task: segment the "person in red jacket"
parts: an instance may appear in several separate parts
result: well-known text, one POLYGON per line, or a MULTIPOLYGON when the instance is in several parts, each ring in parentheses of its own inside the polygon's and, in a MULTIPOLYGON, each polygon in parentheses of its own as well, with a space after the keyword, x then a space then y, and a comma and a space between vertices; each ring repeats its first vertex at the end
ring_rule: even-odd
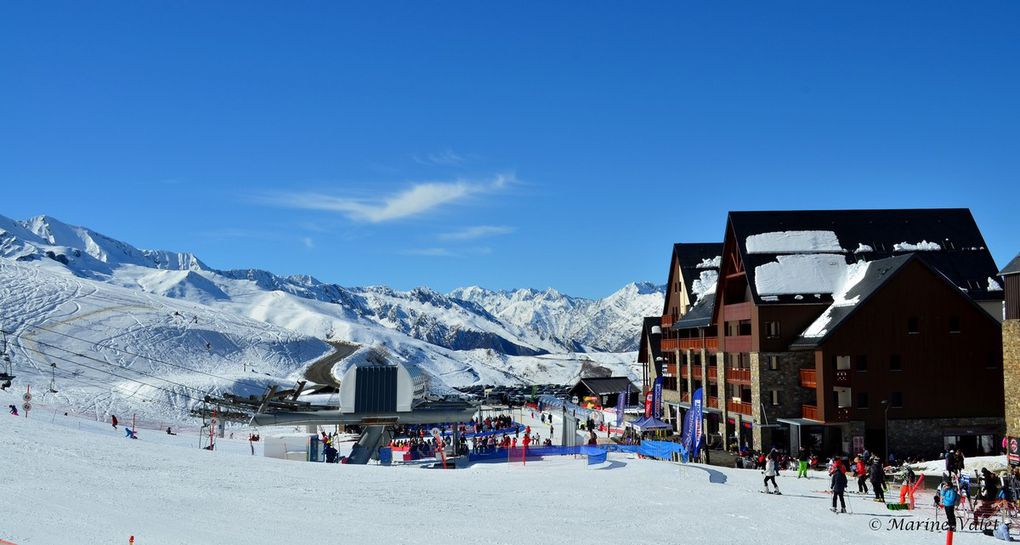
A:
POLYGON ((118 424, 118 420, 116 416, 115 415, 111 415, 111 419, 112 427, 115 429, 117 429, 118 424))
POLYGON ((856 457, 855 462, 854 471, 857 476, 858 488, 858 492, 862 494, 868 494, 867 479, 867 469, 864 463, 860 457, 856 457))

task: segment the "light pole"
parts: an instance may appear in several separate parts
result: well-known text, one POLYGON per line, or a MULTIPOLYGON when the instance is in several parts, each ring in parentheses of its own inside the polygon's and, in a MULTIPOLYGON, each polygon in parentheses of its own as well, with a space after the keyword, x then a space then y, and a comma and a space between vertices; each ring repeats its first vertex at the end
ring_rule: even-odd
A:
POLYGON ((888 412, 891 407, 891 405, 888 400, 882 400, 881 403, 884 407, 884 445, 885 443, 884 452, 884 456, 885 460, 882 462, 883 464, 888 461, 889 455, 889 442, 888 419, 888 412))

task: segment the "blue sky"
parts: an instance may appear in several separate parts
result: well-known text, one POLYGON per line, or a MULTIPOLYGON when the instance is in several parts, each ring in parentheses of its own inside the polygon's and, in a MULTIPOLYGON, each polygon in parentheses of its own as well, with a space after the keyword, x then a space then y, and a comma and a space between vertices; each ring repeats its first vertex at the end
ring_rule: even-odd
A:
POLYGON ((345 285, 386 284, 403 289, 425 284, 441 291, 471 283, 494 288, 550 287, 581 296, 603 296, 633 280, 664 282, 671 242, 721 240, 727 209, 971 207, 1000 266, 1020 250, 1017 209, 1020 192, 1020 2, 746 2, 708 3, 536 2, 361 2, 171 2, 79 3, 5 3, 0 10, 0 214, 20 219, 43 213, 149 248, 193 251, 215 268, 259 267, 283 274, 305 273, 345 285))

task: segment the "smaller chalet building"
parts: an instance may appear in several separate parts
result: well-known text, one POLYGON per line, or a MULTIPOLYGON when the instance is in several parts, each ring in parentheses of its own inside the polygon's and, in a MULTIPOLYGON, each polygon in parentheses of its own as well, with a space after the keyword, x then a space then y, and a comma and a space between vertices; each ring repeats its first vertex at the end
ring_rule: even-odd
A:
POLYGON ((825 452, 890 452, 898 456, 935 455, 951 445, 970 454, 991 453, 1003 433, 1002 293, 995 264, 969 209, 911 209, 748 212, 730 212, 721 245, 674 245, 665 308, 657 326, 650 317, 644 324, 639 361, 645 364, 645 389, 658 375, 664 378, 665 417, 677 422, 689 406, 690 392, 705 389, 705 426, 710 442, 715 446, 796 449, 803 446, 825 452), (705 254, 717 254, 717 259, 704 261, 705 254), (706 269, 683 267, 696 262, 706 269))
POLYGON ((568 397, 577 397, 580 403, 586 398, 597 397, 600 405, 604 407, 616 407, 619 395, 624 393, 628 396, 627 405, 632 406, 638 403, 639 389, 626 377, 604 377, 602 378, 582 378, 568 391, 568 397))

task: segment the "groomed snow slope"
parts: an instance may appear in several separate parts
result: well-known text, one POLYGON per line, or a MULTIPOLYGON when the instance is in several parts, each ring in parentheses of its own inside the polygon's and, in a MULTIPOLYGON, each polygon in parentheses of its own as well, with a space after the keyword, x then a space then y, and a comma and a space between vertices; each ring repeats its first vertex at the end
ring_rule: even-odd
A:
POLYGON ((317 339, 259 321, 216 310, 203 305, 147 294, 77 277, 58 264, 48 260, 24 264, 0 258, 0 314, 16 376, 13 389, 23 393, 26 385, 32 385, 35 402, 56 404, 80 412, 100 414, 135 412, 150 418, 180 418, 207 393, 230 391, 242 394, 261 393, 268 383, 293 384, 307 365, 332 351, 329 345, 317 339), (56 394, 47 391, 54 374, 56 394))
MULTIPOLYGON (((760 471, 687 466, 615 456, 597 470, 570 456, 519 464, 490 464, 452 471, 399 467, 312 464, 201 450, 188 437, 129 440, 112 429, 85 431, 50 423, 48 418, 0 417, 0 442, 4 447, 4 507, 0 538, 21 545, 126 543, 132 534, 137 545, 236 543, 251 545, 291 543, 484 543, 488 545, 535 543, 596 543, 660 544, 781 543, 785 545, 945 543, 944 534, 927 531, 888 530, 893 521, 930 521, 935 517, 927 495, 919 501, 925 510, 891 512, 865 498, 848 496, 852 516, 829 513, 826 477, 798 481, 787 471, 777 479, 785 496, 760 495, 760 471)), ((992 542, 978 533, 960 531, 955 543, 966 545, 992 542)), ((0 392, 0 403, 11 404, 14 395, 0 392)))

